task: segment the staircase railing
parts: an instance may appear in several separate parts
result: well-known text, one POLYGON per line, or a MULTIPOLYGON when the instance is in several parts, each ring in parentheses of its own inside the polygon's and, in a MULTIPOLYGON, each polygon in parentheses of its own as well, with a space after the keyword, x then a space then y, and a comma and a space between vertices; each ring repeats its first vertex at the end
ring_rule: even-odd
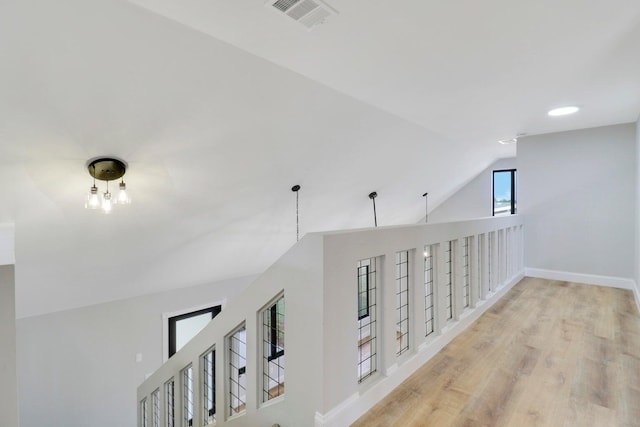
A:
POLYGON ((308 234, 234 300, 206 327, 138 388, 139 426, 146 427, 226 425, 233 426, 344 426, 353 422, 463 330, 523 276, 523 234, 521 217, 507 216, 456 222, 308 234))

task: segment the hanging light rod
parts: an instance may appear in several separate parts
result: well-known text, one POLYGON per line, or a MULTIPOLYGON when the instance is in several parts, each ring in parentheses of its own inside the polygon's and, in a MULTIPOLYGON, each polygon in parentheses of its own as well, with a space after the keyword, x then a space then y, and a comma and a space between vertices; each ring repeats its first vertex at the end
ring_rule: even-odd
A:
POLYGON ((428 221, 428 202, 427 195, 428 197, 428 192, 426 192, 422 195, 425 199, 425 223, 429 222, 428 221))
POLYGON ((296 240, 299 241, 299 195, 300 185, 294 185, 291 189, 292 191, 296 193, 296 240))
POLYGON ((89 173, 93 178, 93 184, 86 199, 85 208, 90 209, 95 209, 102 208, 103 212, 107 213, 111 212, 113 204, 126 204, 131 203, 126 189, 126 185, 123 179, 119 184, 119 192, 118 197, 114 199, 109 191, 109 182, 123 178, 127 170, 127 164, 123 161, 119 159, 110 157, 99 157, 91 159, 87 162, 87 168, 89 173), (95 180, 106 181, 106 189, 101 198, 98 194, 98 188, 95 180))
POLYGON ((369 193, 368 197, 372 200, 373 204, 374 222, 374 226, 377 227, 377 216, 376 211, 375 198, 378 196, 376 191, 369 193))

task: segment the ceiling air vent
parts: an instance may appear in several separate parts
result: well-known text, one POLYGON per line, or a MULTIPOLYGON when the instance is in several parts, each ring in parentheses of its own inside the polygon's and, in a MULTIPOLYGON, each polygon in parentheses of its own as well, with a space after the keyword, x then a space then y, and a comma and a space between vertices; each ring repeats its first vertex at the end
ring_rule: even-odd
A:
POLYGON ((315 26, 323 23, 327 17, 337 14, 335 10, 321 0, 268 0, 267 4, 272 6, 279 11, 287 15, 310 30, 315 26))

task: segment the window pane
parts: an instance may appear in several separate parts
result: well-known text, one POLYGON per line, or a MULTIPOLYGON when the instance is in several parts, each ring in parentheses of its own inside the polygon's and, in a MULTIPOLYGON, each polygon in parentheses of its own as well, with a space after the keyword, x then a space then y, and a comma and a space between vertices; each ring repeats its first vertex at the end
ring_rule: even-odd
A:
POLYGON ((515 200, 512 199, 515 192, 512 186, 515 182, 516 170, 507 170, 503 171, 493 171, 493 216, 506 215, 515 213, 515 200))

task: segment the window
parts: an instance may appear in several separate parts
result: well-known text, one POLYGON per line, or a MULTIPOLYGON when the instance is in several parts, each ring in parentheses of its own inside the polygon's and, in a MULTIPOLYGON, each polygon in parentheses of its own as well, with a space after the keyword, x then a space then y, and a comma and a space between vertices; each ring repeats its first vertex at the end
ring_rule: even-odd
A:
POLYGON ((409 258, 409 251, 396 252, 396 312, 397 318, 396 329, 397 349, 396 353, 398 357, 409 349, 409 258))
POLYGON ((228 337, 229 355, 229 416, 232 416, 245 410, 246 402, 246 327, 243 325, 228 337))
POLYGON ((453 319, 453 297, 452 274, 452 246, 451 241, 447 241, 444 246, 444 262, 445 260, 444 271, 445 275, 444 276, 445 284, 444 282, 446 297, 446 305, 445 309, 446 315, 446 320, 450 320, 453 319))
POLYGON ((172 356, 206 326, 210 320, 214 318, 221 310, 221 305, 211 307, 175 316, 168 318, 168 357, 172 356))
POLYGON ((160 390, 156 389, 151 395, 152 401, 152 427, 160 427, 160 390))
POLYGON ((262 312, 263 362, 263 402, 270 400, 283 394, 285 389, 284 376, 285 372, 284 367, 285 311, 285 305, 284 296, 280 296, 272 305, 262 312))
POLYGON ((166 405, 166 427, 175 427, 175 403, 174 398, 175 394, 174 385, 174 380, 172 379, 165 383, 166 405))
POLYGON ((433 282, 433 276, 434 272, 433 267, 433 262, 432 249, 430 245, 426 245, 424 251, 424 273, 425 295, 425 321, 426 331, 425 336, 428 336, 434 332, 434 305, 433 282))
POLYGON ((516 169, 511 169, 509 170, 501 170, 493 171, 493 216, 516 214, 516 169))
POLYGON ((369 315, 369 265, 363 265, 358 267, 358 320, 363 319, 369 315))
POLYGON ((193 427, 193 406, 194 402, 193 383, 193 369, 191 365, 186 368, 182 371, 183 393, 183 427, 193 427))
POLYGON ((201 359, 202 372, 203 408, 204 411, 203 416, 204 426, 214 424, 216 419, 215 384, 215 349, 212 348, 204 354, 201 359))
POLYGON ((141 426, 144 427, 148 427, 147 412, 147 397, 140 402, 140 410, 141 426))
POLYGON ((358 295, 358 376, 359 383, 374 373, 377 369, 376 340, 376 329, 377 325, 376 318, 376 262, 375 258, 362 260, 357 263, 358 295))

